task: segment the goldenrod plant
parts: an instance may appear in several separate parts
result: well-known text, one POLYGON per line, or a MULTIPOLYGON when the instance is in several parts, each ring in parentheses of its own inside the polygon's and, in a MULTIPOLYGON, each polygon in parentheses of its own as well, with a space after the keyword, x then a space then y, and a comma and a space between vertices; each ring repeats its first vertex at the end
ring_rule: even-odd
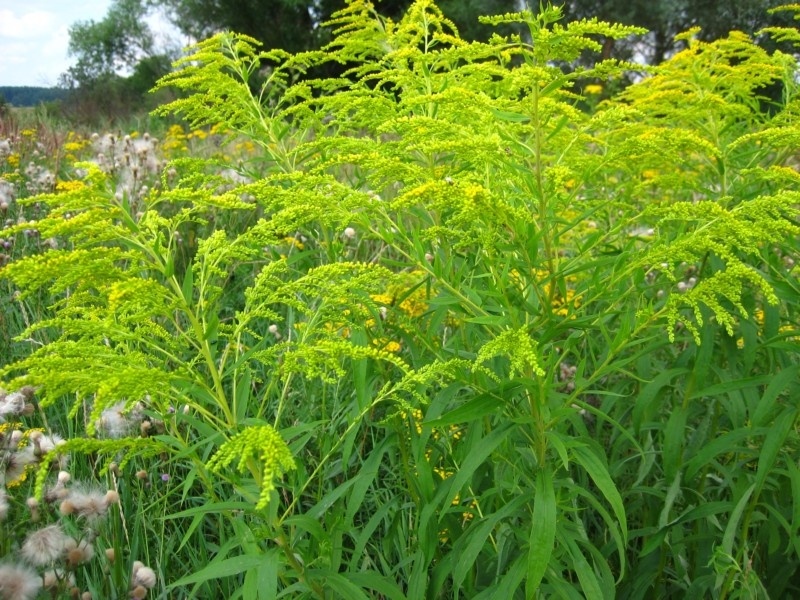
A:
MULTIPOLYGON (((193 45, 157 86, 178 88, 182 96, 157 111, 185 118, 200 144, 207 135, 224 137, 237 157, 195 155, 180 128, 171 130, 167 166, 130 151, 127 180, 96 161, 79 162, 80 183, 14 203, 43 208, 33 222, 9 223, 1 236, 14 240, 28 229, 55 243, 30 254, 10 256, 0 274, 16 290, 15 302, 46 295, 49 307, 18 336, 32 350, 0 369, 7 390, 36 390, 31 424, 59 411, 65 438, 37 459, 29 487, 45 497, 63 457, 90 462, 119 492, 114 551, 127 557, 115 594, 162 593, 162 597, 291 598, 518 598, 787 597, 798 592, 798 407, 798 253, 797 62, 791 55, 763 50, 747 33, 703 43, 686 31, 683 50, 656 68, 609 60, 581 68, 577 59, 611 39, 640 35, 643 29, 588 20, 562 24, 560 8, 550 6, 484 19, 518 32, 467 44, 431 0, 416 0, 400 22, 382 18, 369 0, 351 0, 329 23, 334 39, 321 50, 296 54, 260 50, 255 40, 227 31, 193 45), (315 79, 321 65, 338 64, 340 78, 315 79), (143 550, 154 570, 137 579, 137 559, 143 550), (134 504, 146 496, 160 514, 154 519, 134 504), (621 77, 638 81, 619 92, 608 92, 621 77), (161 175, 153 185, 136 178, 152 168, 161 175)), ((791 41, 796 30, 774 29, 760 33, 791 41)))

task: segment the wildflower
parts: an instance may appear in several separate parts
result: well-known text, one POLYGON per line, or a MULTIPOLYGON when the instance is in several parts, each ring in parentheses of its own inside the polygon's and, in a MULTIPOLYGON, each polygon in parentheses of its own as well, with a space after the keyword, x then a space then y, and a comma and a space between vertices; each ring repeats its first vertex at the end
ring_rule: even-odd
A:
POLYGON ((351 227, 347 227, 344 231, 343 233, 345 238, 349 239, 353 239, 356 237, 356 233, 355 229, 351 227))
POLYGON ((59 525, 51 525, 29 534, 22 546, 21 553, 24 559, 34 566, 42 566, 52 563, 60 558, 65 551, 68 538, 59 525))
POLYGON ((374 339, 372 342, 373 344, 382 350, 387 352, 394 353, 400 352, 402 348, 401 344, 397 342, 392 340, 388 340, 384 338, 374 339))
POLYGON ((600 95, 603 91, 603 86, 598 84, 589 84, 584 87, 584 92, 589 95, 600 95))
POLYGON ((27 567, 10 564, 0 565, 0 597, 4 600, 31 600, 36 596, 41 586, 41 581, 38 575, 27 567))
POLYGON ((85 188, 86 184, 82 181, 71 180, 69 181, 57 181, 55 187, 55 191, 58 193, 64 193, 81 190, 85 188))

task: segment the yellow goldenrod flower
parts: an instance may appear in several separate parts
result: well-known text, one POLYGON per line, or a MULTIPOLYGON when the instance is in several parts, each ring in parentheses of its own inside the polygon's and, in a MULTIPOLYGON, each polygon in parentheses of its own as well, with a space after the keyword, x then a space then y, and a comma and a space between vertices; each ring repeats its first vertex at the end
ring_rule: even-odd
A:
POLYGON ((20 161, 20 155, 17 153, 11 153, 6 157, 6 161, 9 166, 13 168, 19 167, 20 161))
POLYGON ((58 193, 63 193, 75 191, 83 189, 86 187, 85 183, 82 181, 70 180, 72 181, 59 181, 56 183, 55 190, 58 193))

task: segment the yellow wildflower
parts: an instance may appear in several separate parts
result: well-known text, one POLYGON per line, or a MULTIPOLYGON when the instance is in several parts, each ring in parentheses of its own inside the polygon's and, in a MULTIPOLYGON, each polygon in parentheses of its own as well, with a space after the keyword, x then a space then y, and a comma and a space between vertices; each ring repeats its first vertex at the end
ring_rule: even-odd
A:
POLYGON ((55 190, 58 193, 63 193, 80 190, 85 188, 86 186, 83 181, 72 180, 70 181, 59 181, 56 183, 55 190))
POLYGON ((20 163, 20 155, 17 153, 12 153, 7 156, 6 161, 9 166, 13 168, 17 168, 20 163))

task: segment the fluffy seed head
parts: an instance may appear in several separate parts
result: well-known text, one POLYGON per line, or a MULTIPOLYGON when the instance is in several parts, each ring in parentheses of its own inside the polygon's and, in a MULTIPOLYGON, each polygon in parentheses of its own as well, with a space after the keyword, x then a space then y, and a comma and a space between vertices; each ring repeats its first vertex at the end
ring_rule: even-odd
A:
POLYGON ((68 538, 65 548, 69 566, 73 568, 78 565, 90 561, 94 555, 94 548, 88 540, 83 539, 79 542, 72 538, 68 538))
POLYGON ((66 500, 62 502, 61 509, 63 514, 76 514, 77 516, 92 520, 105 516, 107 512, 108 506, 106 495, 104 492, 97 490, 91 490, 71 489, 69 495, 66 500), (64 513, 64 505, 70 503, 72 508, 72 513, 64 513))
POLYGON ((50 525, 29 534, 22 546, 21 553, 23 557, 31 564, 37 566, 42 566, 53 563, 62 556, 66 548, 66 544, 69 539, 59 525, 50 525))
POLYGON ((132 581, 132 585, 139 586, 143 586, 148 589, 150 589, 154 587, 156 583, 156 577, 155 573, 150 567, 142 566, 133 573, 132 581))
POLYGON ((36 596, 41 586, 41 579, 35 572, 26 567, 10 564, 0 565, 0 598, 7 600, 31 600, 36 596))

